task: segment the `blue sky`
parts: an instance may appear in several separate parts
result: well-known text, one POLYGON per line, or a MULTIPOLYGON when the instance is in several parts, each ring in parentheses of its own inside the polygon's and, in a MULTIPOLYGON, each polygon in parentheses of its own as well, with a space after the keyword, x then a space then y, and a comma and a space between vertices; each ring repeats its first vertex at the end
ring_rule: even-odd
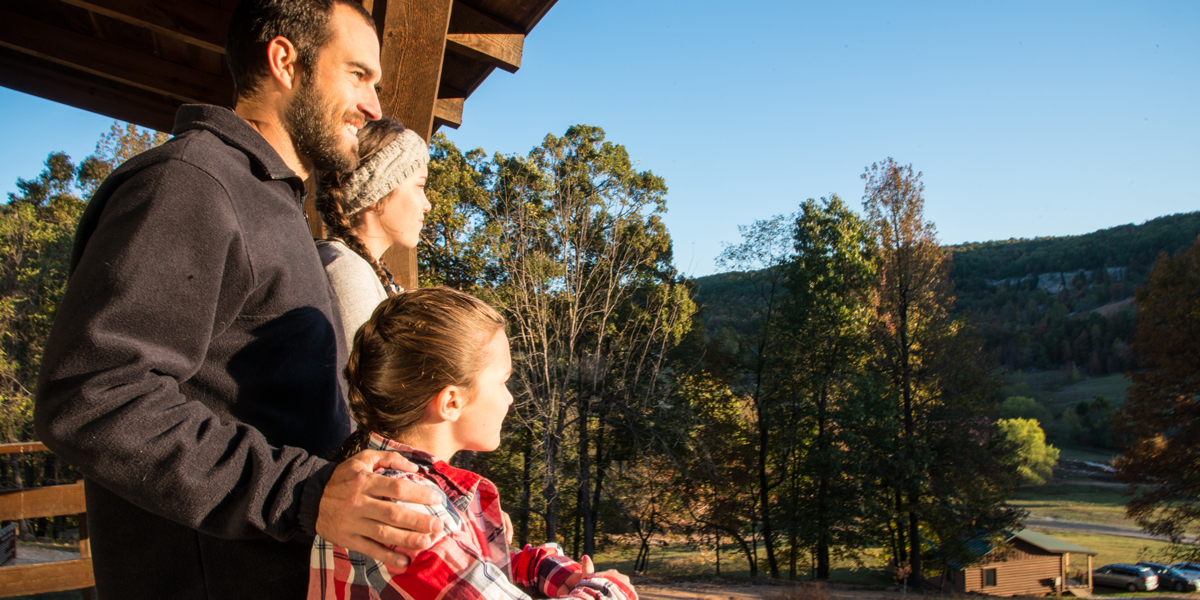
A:
MULTIPOLYGON (((496 71, 467 102, 460 130, 444 130, 460 148, 482 147, 489 152, 526 153, 548 133, 561 134, 572 124, 599 125, 644 168, 664 177, 670 189, 666 221, 675 242, 676 265, 691 276, 713 273, 722 242, 738 242, 737 225, 793 211, 803 199, 836 193, 853 206, 861 204, 863 167, 890 156, 925 173, 927 212, 945 243, 1080 233, 1200 208, 1200 193, 1194 180, 1200 164, 1200 2, 757 2, 560 0, 526 40, 522 69, 515 74, 496 71)), ((17 176, 35 176, 48 151, 63 150, 78 159, 89 154, 112 120, 0 89, 0 126, 8 133, 0 147, 0 184, 9 192, 17 176)))

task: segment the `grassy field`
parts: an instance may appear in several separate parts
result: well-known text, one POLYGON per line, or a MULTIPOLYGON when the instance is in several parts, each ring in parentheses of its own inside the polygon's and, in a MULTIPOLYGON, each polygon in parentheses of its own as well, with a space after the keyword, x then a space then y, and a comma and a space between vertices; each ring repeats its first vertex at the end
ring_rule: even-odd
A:
POLYGON ((1090 401, 1097 396, 1103 396, 1113 402, 1114 407, 1119 407, 1124 401, 1130 381, 1123 374, 1115 374, 1105 376, 1085 379, 1070 385, 1062 387, 1056 390, 1045 390, 1045 400, 1038 398, 1052 413, 1057 414, 1067 407, 1076 405, 1081 401, 1090 401))
MULTIPOLYGON (((668 546, 652 546, 648 568, 644 574, 659 577, 699 577, 716 575, 716 556, 711 546, 699 547, 668 541, 668 546)), ((861 567, 848 560, 834 560, 831 571, 831 580, 864 584, 889 585, 895 583, 889 574, 883 572, 881 561, 868 559, 867 567, 861 567)), ((632 573, 637 551, 637 546, 614 546, 601 551, 594 557, 597 570, 616 569, 624 573, 632 573)), ((749 578, 749 566, 740 548, 732 543, 721 547, 721 577, 749 578)), ((807 554, 801 558, 796 578, 803 580, 809 578, 808 559, 807 554)), ((781 565, 781 576, 787 577, 786 561, 781 565)), ((760 561, 765 562, 765 550, 759 547, 760 561)), ((760 569, 760 576, 766 575, 760 569)))
POLYGON ((1037 486, 1025 486, 1010 498, 1009 503, 1028 510, 1035 515, 1065 520, 1111 525, 1136 527, 1135 523, 1125 518, 1123 487, 1098 485, 1084 482, 1065 482, 1058 479, 1049 483, 1037 486))
POLYGON ((1021 396, 1030 394, 1057 417, 1065 408, 1075 406, 1082 401, 1090 401, 1097 396, 1103 396, 1113 402, 1114 406, 1119 406, 1124 402, 1130 382, 1123 374, 1117 374, 1085 379, 1065 385, 1060 371, 1045 371, 1032 373, 1011 373, 1006 376, 1012 386, 1008 390, 1021 396))

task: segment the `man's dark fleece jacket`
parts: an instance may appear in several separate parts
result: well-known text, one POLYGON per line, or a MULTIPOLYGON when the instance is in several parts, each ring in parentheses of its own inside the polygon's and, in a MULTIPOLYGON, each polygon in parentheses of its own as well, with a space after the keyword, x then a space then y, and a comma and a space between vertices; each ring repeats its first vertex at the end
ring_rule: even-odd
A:
POLYGON ((45 350, 35 407, 35 427, 43 443, 84 474, 95 577, 101 599, 175 599, 302 598, 307 590, 309 553, 320 497, 335 465, 326 462, 351 429, 336 370, 343 362, 335 302, 302 212, 304 185, 260 134, 230 110, 191 104, 178 110, 173 140, 127 161, 98 189, 83 215, 75 241, 68 286, 45 350))

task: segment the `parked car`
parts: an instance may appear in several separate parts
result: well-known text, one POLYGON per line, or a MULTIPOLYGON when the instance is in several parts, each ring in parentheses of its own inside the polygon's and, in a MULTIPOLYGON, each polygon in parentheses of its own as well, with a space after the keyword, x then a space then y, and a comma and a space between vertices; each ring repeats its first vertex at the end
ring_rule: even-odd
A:
POLYGON ((1178 562, 1169 566, 1182 572, 1186 575, 1191 577, 1200 579, 1200 563, 1184 562, 1178 562))
POLYGON ((1158 585, 1159 589, 1172 589, 1177 592, 1194 591, 1200 589, 1200 572, 1192 571, 1184 572, 1172 566, 1150 562, 1140 562, 1134 566, 1150 568, 1159 578, 1158 585))
POLYGON ((1092 572, 1094 584, 1123 588, 1129 591, 1150 591, 1156 589, 1158 584, 1158 577, 1151 569, 1125 564, 1110 564, 1096 569, 1092 572))

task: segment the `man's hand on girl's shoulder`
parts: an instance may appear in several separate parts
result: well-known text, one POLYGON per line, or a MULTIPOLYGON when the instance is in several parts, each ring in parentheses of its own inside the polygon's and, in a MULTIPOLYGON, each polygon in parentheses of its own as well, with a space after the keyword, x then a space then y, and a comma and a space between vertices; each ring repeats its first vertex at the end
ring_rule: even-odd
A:
POLYGON ((441 520, 427 514, 422 514, 395 503, 392 499, 433 506, 439 503, 438 495, 428 488, 412 481, 376 474, 377 470, 388 469, 415 473, 417 467, 396 452, 365 450, 339 464, 326 485, 320 503, 316 526, 317 533, 329 542, 366 555, 396 568, 405 569, 410 558, 392 548, 398 547, 417 551, 427 549, 432 543, 432 534, 442 530, 441 520))

